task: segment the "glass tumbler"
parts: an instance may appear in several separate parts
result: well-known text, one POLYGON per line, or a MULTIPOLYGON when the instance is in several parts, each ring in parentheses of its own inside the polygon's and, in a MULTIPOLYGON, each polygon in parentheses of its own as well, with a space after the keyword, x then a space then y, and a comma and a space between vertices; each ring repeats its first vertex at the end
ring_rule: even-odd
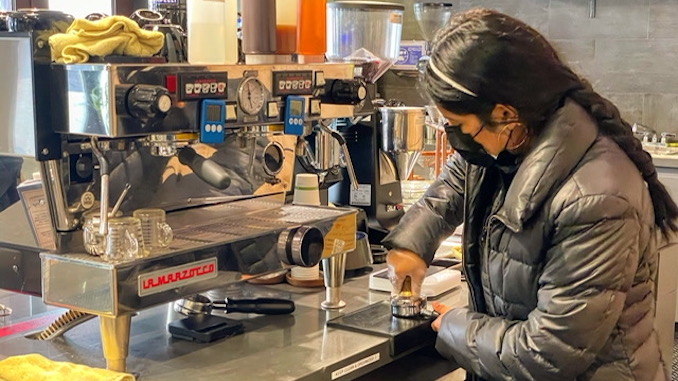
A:
POLYGON ((133 216, 141 221, 141 228, 145 250, 150 250, 167 247, 173 239, 173 232, 171 227, 166 222, 166 215, 164 210, 153 208, 147 208, 143 209, 138 209, 133 212, 133 216))
MULTIPOLYGON (((105 252, 105 248, 106 238, 99 233, 101 220, 99 211, 94 212, 92 211, 84 214, 83 216, 84 220, 83 227, 83 241, 86 252, 91 255, 102 256, 105 252)), ((115 214, 117 218, 123 214, 119 212, 115 214)), ((109 211, 109 218, 113 217, 109 211)))
POLYGON ((106 238, 106 243, 105 252, 103 256, 105 260, 114 261, 121 261, 137 259, 146 255, 143 249, 143 238, 141 228, 141 223, 139 219, 135 217, 120 217, 110 219, 108 223, 108 235, 106 238))

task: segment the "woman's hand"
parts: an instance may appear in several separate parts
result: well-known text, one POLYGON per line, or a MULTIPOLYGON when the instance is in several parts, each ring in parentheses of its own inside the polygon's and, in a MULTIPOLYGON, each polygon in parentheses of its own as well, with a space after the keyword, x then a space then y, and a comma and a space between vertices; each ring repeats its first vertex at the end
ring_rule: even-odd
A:
POLYGON ((392 294, 396 295, 401 291, 404 280, 408 275, 411 279, 411 290, 414 296, 420 295, 422 285, 426 272, 428 266, 419 254, 403 249, 391 249, 387 255, 387 262, 389 277, 393 287, 392 294))
POLYGON ((431 303, 433 310, 440 314, 439 315, 431 324, 432 329, 436 332, 440 331, 440 327, 442 322, 443 315, 453 309, 451 307, 435 301, 431 303))

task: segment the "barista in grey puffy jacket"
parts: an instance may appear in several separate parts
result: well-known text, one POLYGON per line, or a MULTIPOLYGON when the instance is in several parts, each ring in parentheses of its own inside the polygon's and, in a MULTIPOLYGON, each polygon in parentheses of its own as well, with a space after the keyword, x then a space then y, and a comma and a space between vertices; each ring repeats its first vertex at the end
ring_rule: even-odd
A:
POLYGON ((388 263, 394 288, 399 291, 406 276, 412 277, 413 291, 418 293, 426 268, 440 242, 464 222, 464 268, 470 292, 469 308, 436 307, 443 314, 431 324, 439 332, 436 347, 443 356, 453 359, 469 372, 469 379, 504 380, 647 380, 668 381, 653 325, 658 232, 675 232, 678 209, 660 182, 650 158, 614 106, 562 63, 549 43, 532 28, 503 14, 487 10, 474 10, 456 15, 449 26, 437 35, 424 78, 428 93, 449 122, 445 130, 456 152, 443 173, 383 242, 390 248, 388 263))

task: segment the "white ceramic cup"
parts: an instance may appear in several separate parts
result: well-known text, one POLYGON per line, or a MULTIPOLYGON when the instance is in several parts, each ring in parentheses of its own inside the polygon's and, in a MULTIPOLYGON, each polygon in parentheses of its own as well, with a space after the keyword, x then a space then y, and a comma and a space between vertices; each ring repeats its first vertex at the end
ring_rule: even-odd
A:
POLYGON ((293 204, 300 205, 313 205, 315 206, 320 205, 320 197, 318 176, 315 174, 302 173, 296 175, 293 199, 293 204))

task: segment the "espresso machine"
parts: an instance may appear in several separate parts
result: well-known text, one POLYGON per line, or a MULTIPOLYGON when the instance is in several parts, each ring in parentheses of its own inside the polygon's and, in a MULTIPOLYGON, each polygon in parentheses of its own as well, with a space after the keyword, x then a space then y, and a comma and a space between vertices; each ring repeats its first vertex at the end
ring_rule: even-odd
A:
MULTIPOLYGON (((158 64, 152 58, 126 63, 53 64, 43 58, 45 46, 37 46, 31 33, 0 34, 3 74, 1 81, 0 159, 23 166, 22 172, 36 172, 35 179, 14 179, 16 196, 0 213, 0 288, 42 297, 45 303, 69 309, 77 315, 98 315, 104 352, 109 369, 125 371, 131 319, 140 310, 294 266, 312 266, 323 260, 343 255, 356 247, 356 210, 284 204, 285 196, 291 190, 298 140, 312 132, 315 124, 331 125, 337 119, 354 116, 354 105, 336 104, 326 95, 328 84, 356 82, 353 64, 218 65, 158 64), (141 208, 163 209, 175 237, 166 248, 139 250, 129 257, 117 258, 88 254, 82 228, 89 213, 99 212, 99 235, 107 238, 109 221, 116 216, 112 209, 126 216, 141 208)), ((337 297, 340 284, 329 280, 327 298, 337 297)))

